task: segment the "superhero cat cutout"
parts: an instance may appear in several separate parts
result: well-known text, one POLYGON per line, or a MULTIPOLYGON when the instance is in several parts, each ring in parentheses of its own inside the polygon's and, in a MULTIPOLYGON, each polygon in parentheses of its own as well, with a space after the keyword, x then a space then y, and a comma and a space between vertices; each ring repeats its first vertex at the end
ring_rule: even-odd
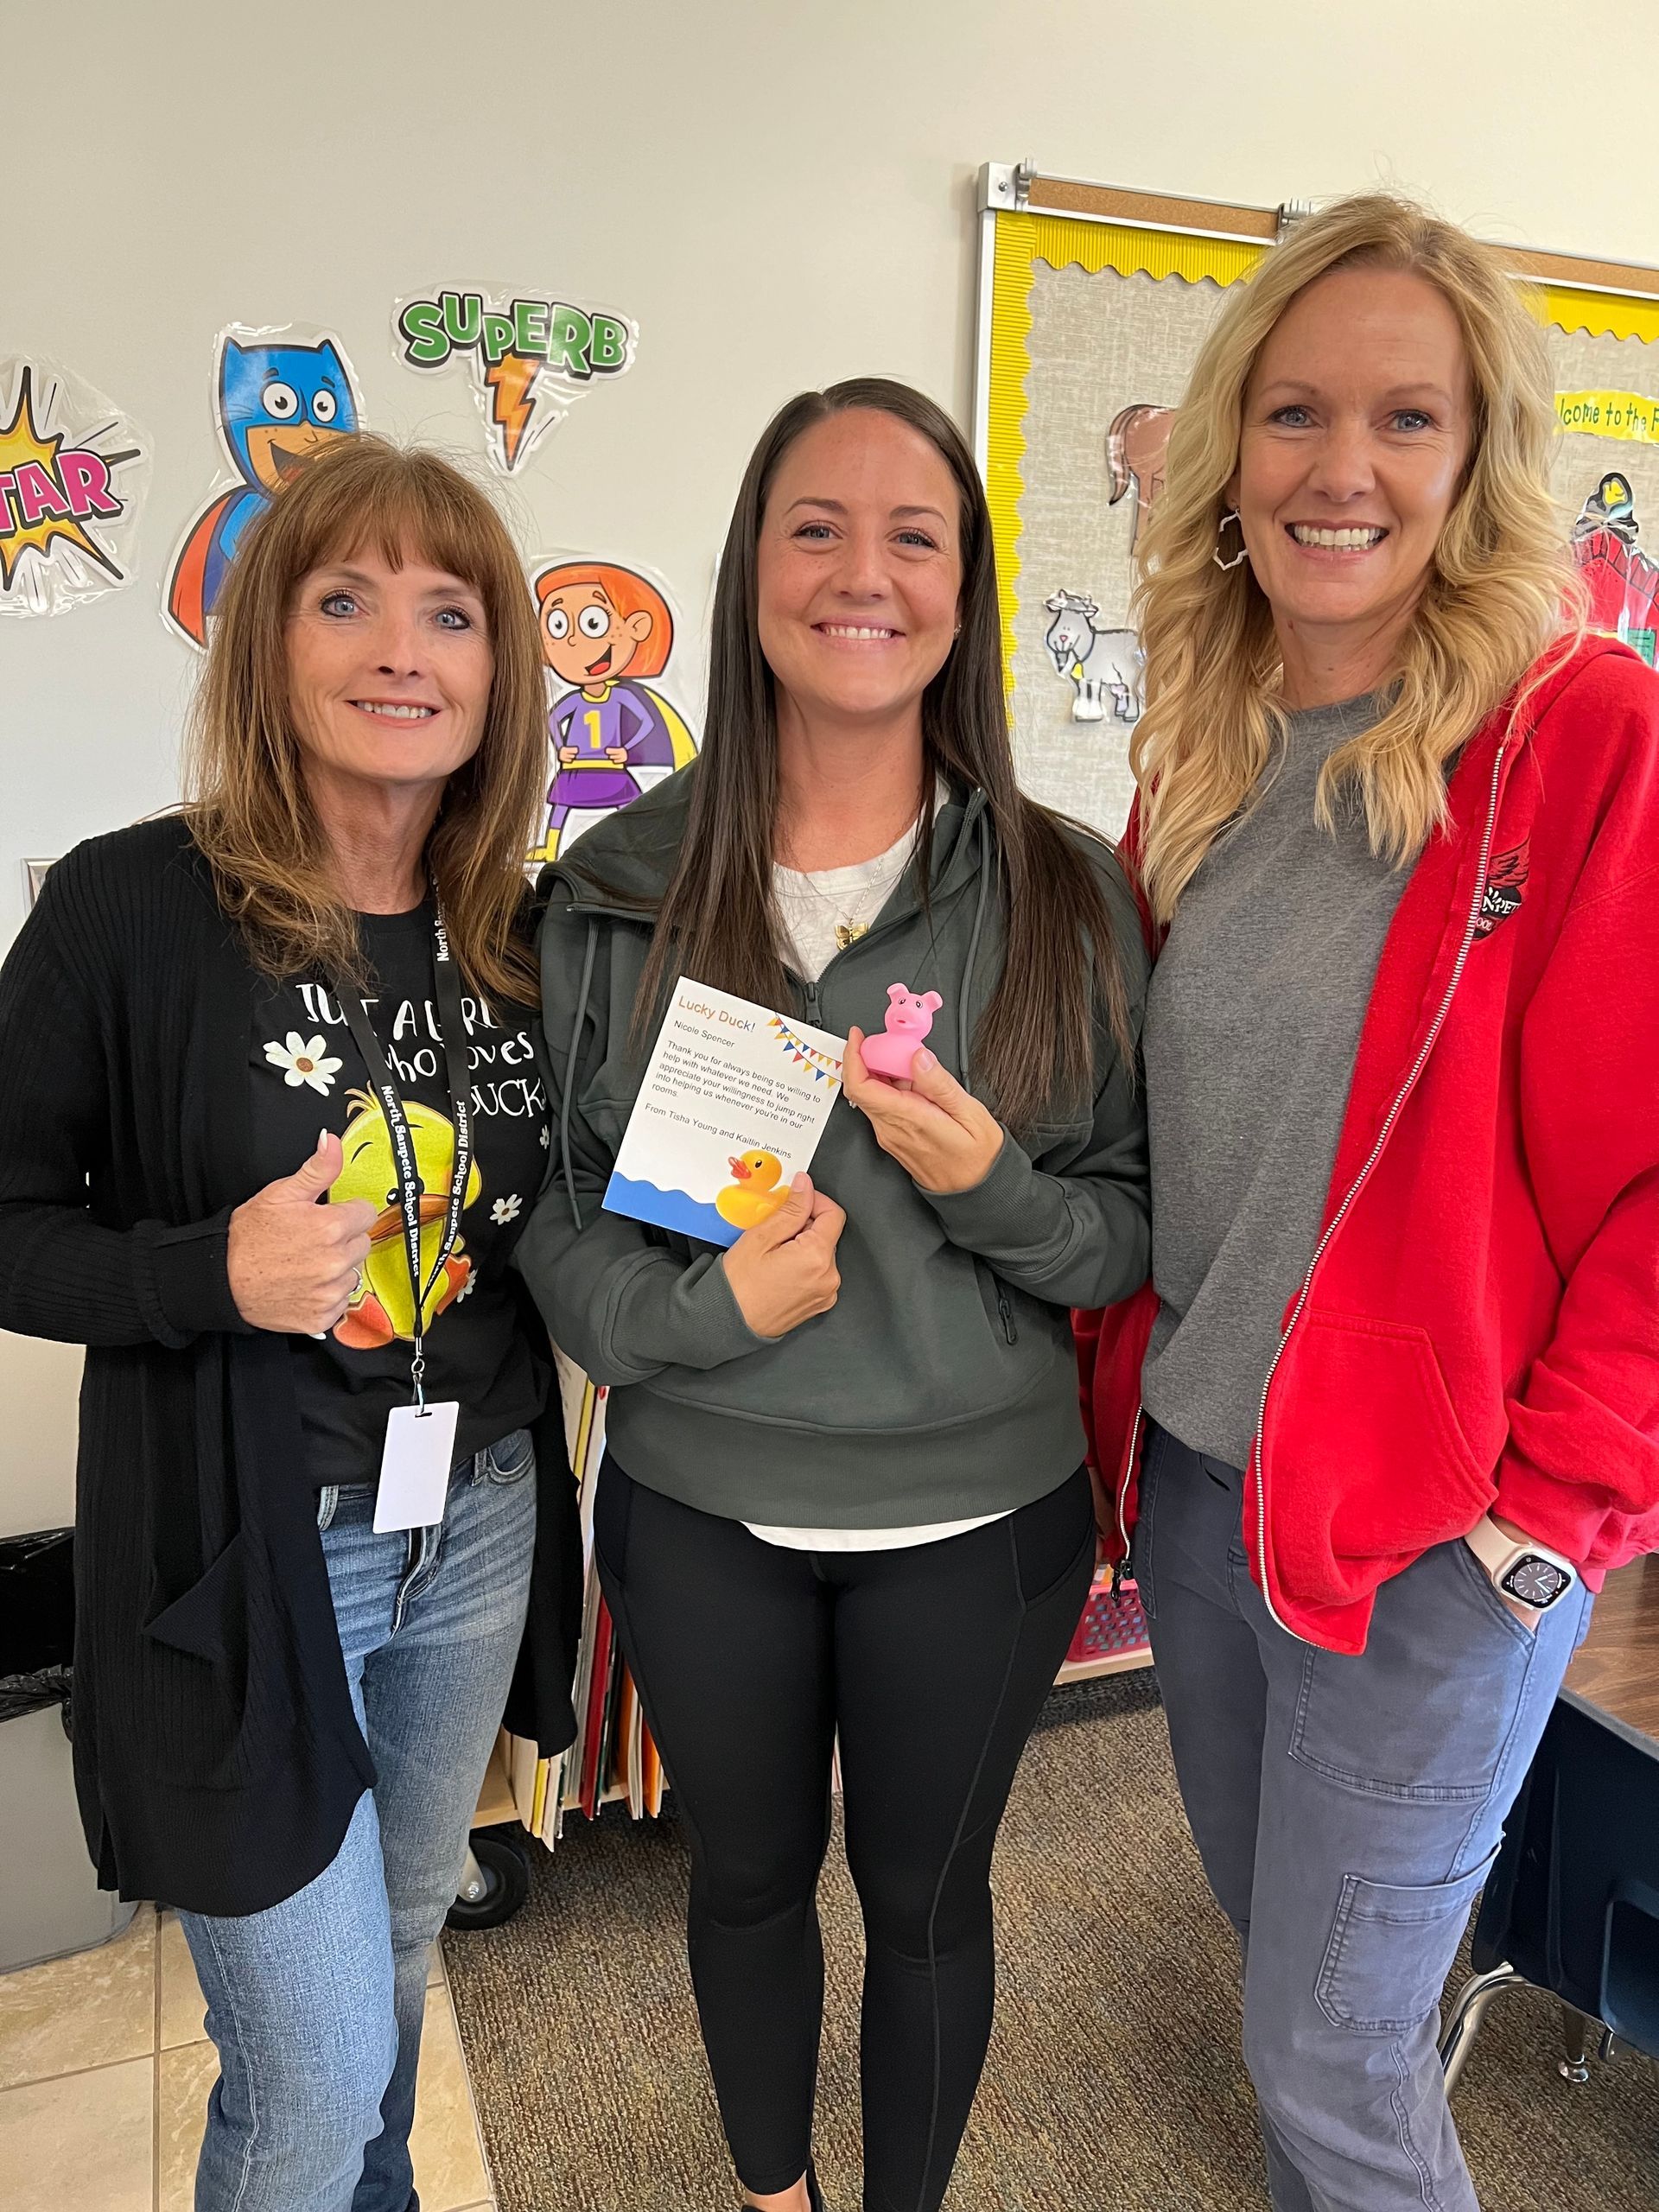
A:
POLYGON ((238 326, 223 333, 219 340, 215 382, 215 419, 226 459, 233 474, 188 529, 175 562, 167 590, 166 613, 173 625, 191 644, 205 646, 208 625, 244 532, 311 458, 364 426, 352 369, 331 336, 302 342, 289 330, 254 332, 238 326))

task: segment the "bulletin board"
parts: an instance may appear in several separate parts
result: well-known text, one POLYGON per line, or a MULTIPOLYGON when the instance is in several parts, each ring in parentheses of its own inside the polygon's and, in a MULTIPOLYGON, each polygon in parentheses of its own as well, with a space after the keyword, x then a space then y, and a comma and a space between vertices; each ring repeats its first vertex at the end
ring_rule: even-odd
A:
MULTIPOLYGON (((1115 836, 1122 830, 1133 791, 1128 745, 1141 709, 1141 660, 1128 620, 1135 540, 1160 490, 1167 436, 1193 359, 1230 286, 1247 278, 1306 207, 1261 208, 1177 199, 1039 175, 1032 165, 988 164, 982 171, 975 433, 994 523, 1015 755, 1023 785, 1035 797, 1115 836)), ((1514 271, 1547 327, 1561 426, 1552 478, 1563 522, 1589 586, 1593 627, 1624 638, 1651 664, 1659 662, 1659 270, 1514 249, 1514 271)))

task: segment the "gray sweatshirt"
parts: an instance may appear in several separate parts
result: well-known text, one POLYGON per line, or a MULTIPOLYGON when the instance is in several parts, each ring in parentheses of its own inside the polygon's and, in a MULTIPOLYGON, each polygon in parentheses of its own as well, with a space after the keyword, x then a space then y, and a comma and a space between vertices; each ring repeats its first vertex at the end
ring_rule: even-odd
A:
POLYGON ((1143 1041, 1150 1122, 1154 1233, 1153 1276, 1161 1300, 1143 1372, 1142 1400, 1149 1414, 1185 1445, 1241 1468, 1246 1464, 1286 1306, 1301 1282, 1319 1234, 1363 1023, 1382 947, 1409 874, 1373 859, 1357 800, 1344 798, 1335 836, 1319 826, 1314 811, 1318 775, 1332 750, 1376 721, 1383 702, 1364 698, 1290 715, 1287 744, 1247 811, 1216 841, 1181 899, 1149 988, 1143 1041))
MULTIPOLYGON (((1145 1281, 1149 1258, 1145 1125, 1140 1095, 1102 1020, 1093 1096, 1020 1144, 1010 1135, 983 1182, 961 1195, 928 1195, 876 1145, 868 1123, 838 1099, 813 1160, 813 1181, 846 1210, 837 1305, 774 1342, 755 1336, 740 1313, 716 1251, 600 1206, 644 1069, 626 1038, 654 912, 677 855, 695 764, 594 829, 543 879, 549 900, 541 944, 543 1006, 564 1170, 543 1195, 514 1254, 557 1343, 595 1379, 612 1387, 607 1439, 632 1477, 702 1510, 763 1524, 886 1529, 1001 1512, 1056 1488, 1084 1457, 1068 1307, 1114 1302, 1145 1281)), ((939 991, 945 1002, 927 1043, 958 1077, 1003 957, 991 822, 980 793, 946 804, 935 823, 929 916, 921 912, 912 865, 870 929, 798 991, 791 1011, 833 1032, 881 1030, 890 982, 939 991)), ((1147 964, 1135 904, 1116 861, 1103 845, 1080 838, 1112 909, 1135 1031, 1145 996, 1147 964)))

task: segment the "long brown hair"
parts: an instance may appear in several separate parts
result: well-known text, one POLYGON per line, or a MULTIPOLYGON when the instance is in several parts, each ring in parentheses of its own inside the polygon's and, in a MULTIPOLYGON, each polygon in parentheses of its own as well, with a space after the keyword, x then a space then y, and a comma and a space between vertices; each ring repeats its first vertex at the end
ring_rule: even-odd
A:
MULTIPOLYGON (((1022 794, 1016 783, 1007 720, 999 607, 988 508, 972 454, 950 417, 919 391, 884 378, 855 378, 792 398, 767 425, 743 476, 717 576, 704 733, 677 862, 659 911, 635 1007, 636 1037, 649 1027, 661 991, 676 969, 765 1004, 781 1004, 786 984, 772 875, 778 795, 774 682, 759 641, 757 547, 769 492, 784 454, 807 429, 845 410, 884 411, 929 440, 950 467, 959 496, 963 549, 959 636, 922 698, 925 792, 938 773, 982 793, 994 830, 1006 946, 1002 970, 973 1040, 977 1076, 1005 1121, 1027 1132, 1092 1096, 1096 1063, 1096 986, 1117 1047, 1132 1071, 1135 1055, 1109 910, 1091 866, 1060 819, 1022 794)), ((932 813, 923 804, 917 863, 925 895, 931 872, 932 813)))
POLYGON ((544 684, 535 607, 512 540, 492 501, 457 468, 432 451, 399 448, 378 438, 356 435, 312 461, 247 531, 219 601, 188 740, 186 820, 210 865, 222 910, 238 925, 256 965, 276 977, 320 969, 366 981, 357 922, 332 883, 327 841, 309 797, 291 703, 286 626, 300 582, 315 568, 371 544, 394 567, 416 558, 454 575, 479 592, 486 616, 494 666, 482 738, 475 753, 450 777, 425 855, 459 965, 475 988, 522 1004, 537 997, 535 953, 515 926, 525 893, 524 856, 542 796, 547 753, 544 684))

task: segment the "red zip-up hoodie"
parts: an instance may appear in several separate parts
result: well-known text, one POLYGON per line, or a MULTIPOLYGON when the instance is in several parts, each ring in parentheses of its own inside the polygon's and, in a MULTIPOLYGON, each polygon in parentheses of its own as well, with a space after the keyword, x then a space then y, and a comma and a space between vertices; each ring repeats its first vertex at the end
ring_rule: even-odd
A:
MULTIPOLYGON (((1610 1568, 1659 1545, 1659 678, 1623 645, 1592 639, 1564 658, 1516 713, 1507 705, 1466 746, 1449 784, 1451 824, 1417 860, 1385 941, 1370 999, 1315 1253, 1283 1316, 1246 1476, 1243 1524, 1255 1579, 1281 1624, 1306 1640, 1342 1653, 1363 1649, 1376 1588, 1434 1545, 1463 1535, 1491 1509, 1579 1565, 1593 1588, 1610 1568)), ((1159 1300, 1150 1286, 1116 1307, 1075 1316, 1090 1458, 1117 1501, 1111 1549, 1126 1556, 1135 1517, 1141 1436, 1140 1375, 1159 1300)))

